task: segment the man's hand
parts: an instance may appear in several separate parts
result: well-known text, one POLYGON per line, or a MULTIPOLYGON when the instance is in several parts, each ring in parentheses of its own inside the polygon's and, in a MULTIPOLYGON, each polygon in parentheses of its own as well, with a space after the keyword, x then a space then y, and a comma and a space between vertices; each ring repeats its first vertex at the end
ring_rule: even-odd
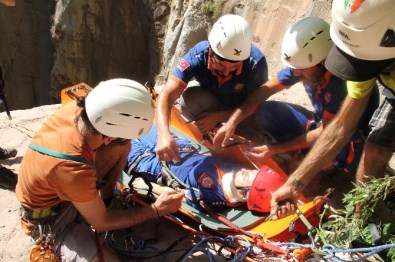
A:
POLYGON ((268 145, 261 145, 263 146, 253 147, 247 152, 246 153, 252 160, 256 160, 261 161, 268 158, 272 156, 273 154, 268 145))
POLYGON ((157 158, 161 161, 165 161, 167 162, 173 160, 177 162, 181 160, 180 155, 179 148, 175 140, 170 133, 166 133, 168 134, 162 134, 158 136, 158 140, 157 145, 155 150, 157 158))
POLYGON ((234 134, 235 130, 236 127, 227 123, 221 127, 216 133, 213 139, 213 142, 214 148, 222 147, 226 146, 229 140, 232 136, 234 134))
POLYGON ((277 216, 277 218, 281 218, 295 213, 298 199, 303 188, 304 187, 302 183, 296 180, 289 180, 281 187, 272 194, 270 206, 271 210, 271 214, 277 216))
POLYGON ((182 190, 178 191, 166 191, 161 194, 157 199, 154 204, 157 209, 160 216, 170 213, 172 213, 176 212, 180 209, 182 200, 185 196, 184 192, 185 191, 182 190))
POLYGON ((202 134, 206 134, 212 130, 217 124, 219 121, 218 117, 216 113, 217 112, 205 112, 200 115, 199 115, 198 119, 194 121, 194 123, 202 134))

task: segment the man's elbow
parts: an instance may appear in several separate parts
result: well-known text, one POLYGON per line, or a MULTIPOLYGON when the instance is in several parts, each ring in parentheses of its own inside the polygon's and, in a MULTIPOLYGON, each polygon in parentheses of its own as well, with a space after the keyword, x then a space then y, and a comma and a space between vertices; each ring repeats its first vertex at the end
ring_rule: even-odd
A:
POLYGON ((93 218, 85 218, 86 222, 93 228, 98 232, 105 232, 113 229, 114 228, 110 228, 111 223, 109 222, 110 220, 109 216, 105 216, 107 215, 105 214, 101 215, 97 215, 93 218))
POLYGON ((111 226, 110 225, 110 224, 107 220, 107 224, 104 220, 103 222, 96 221, 91 223, 87 222, 91 225, 91 227, 95 229, 95 231, 100 232, 98 233, 104 232, 115 229, 111 226))

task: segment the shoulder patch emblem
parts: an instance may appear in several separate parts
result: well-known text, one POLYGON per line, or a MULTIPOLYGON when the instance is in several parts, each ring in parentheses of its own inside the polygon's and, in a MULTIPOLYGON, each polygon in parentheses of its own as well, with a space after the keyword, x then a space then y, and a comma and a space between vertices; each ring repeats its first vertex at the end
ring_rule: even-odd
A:
POLYGON ((207 173, 204 173, 199 177, 198 182, 203 188, 208 189, 212 188, 214 184, 214 180, 210 177, 205 174, 207 173))
POLYGON ((326 92, 324 97, 325 101, 326 104, 330 103, 332 99, 332 94, 330 92, 326 92))
POLYGON ((179 70, 183 71, 187 69, 190 65, 186 60, 182 59, 181 59, 178 64, 177 67, 179 70))

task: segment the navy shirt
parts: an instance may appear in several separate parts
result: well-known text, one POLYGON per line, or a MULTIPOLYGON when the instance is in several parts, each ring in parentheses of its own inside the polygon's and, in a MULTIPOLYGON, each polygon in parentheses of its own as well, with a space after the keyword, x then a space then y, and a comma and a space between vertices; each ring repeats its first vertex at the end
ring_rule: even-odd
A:
POLYGON ((209 41, 202 41, 193 47, 179 62, 172 74, 172 78, 185 87, 190 80, 194 79, 199 82, 201 87, 216 95, 223 103, 227 107, 233 108, 241 104, 251 92, 263 84, 268 80, 268 68, 265 56, 256 46, 252 45, 250 57, 243 61, 240 73, 234 72, 232 77, 228 80, 222 83, 218 76, 215 75, 212 70, 208 67, 209 63, 209 41))
MULTIPOLYGON (((327 71, 323 82, 318 85, 314 85, 307 83, 303 83, 305 90, 314 109, 316 121, 321 121, 325 114, 332 117, 337 114, 340 109, 347 94, 346 81, 343 80, 333 75, 328 71, 327 71)), ((377 86, 373 89, 373 93, 366 110, 359 123, 358 127, 366 132, 368 128, 368 123, 374 111, 377 107, 379 102, 379 92, 377 86)), ((296 83, 301 82, 301 78, 293 75, 293 68, 285 67, 279 71, 274 82, 278 83, 279 87, 288 88, 296 83)))

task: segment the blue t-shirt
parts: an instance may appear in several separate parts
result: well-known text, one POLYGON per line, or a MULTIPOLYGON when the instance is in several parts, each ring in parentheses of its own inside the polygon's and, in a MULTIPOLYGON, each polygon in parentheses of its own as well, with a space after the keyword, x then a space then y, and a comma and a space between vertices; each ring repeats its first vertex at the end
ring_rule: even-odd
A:
MULTIPOLYGON (((188 139, 175 136, 176 141, 180 149, 181 159, 180 163, 170 163, 169 166, 172 173, 184 183, 199 190, 187 190, 187 203, 200 210, 200 206, 194 200, 201 196, 205 204, 217 211, 220 211, 228 205, 220 182, 219 172, 229 172, 234 170, 238 170, 242 167, 238 164, 213 156, 199 154, 199 149, 195 150, 196 146, 188 139)), ((157 129, 155 124, 148 134, 141 138, 132 140, 132 149, 128 156, 128 160, 126 170, 140 157, 139 161, 135 168, 135 172, 144 173, 151 182, 156 182, 161 175, 162 167, 155 154, 155 150, 157 139, 157 129)))
MULTIPOLYGON (((336 115, 341 107, 344 100, 347 95, 347 90, 346 81, 332 75, 328 70, 325 75, 325 80, 319 85, 314 85, 303 82, 305 90, 314 109, 316 121, 321 121, 326 112, 332 115, 336 115)), ((377 107, 379 103, 379 92, 377 86, 375 86, 367 108, 359 123, 359 128, 367 132, 369 121, 374 111, 377 107)), ((285 67, 277 73, 276 82, 287 88, 297 83, 302 81, 301 77, 293 76, 293 69, 289 67, 285 67)))
POLYGON ((178 78, 185 87, 188 82, 194 78, 199 82, 201 87, 204 88, 218 97, 226 107, 232 108, 241 104, 251 92, 260 86, 268 80, 268 68, 265 56, 256 46, 252 45, 250 57, 243 61, 241 73, 239 74, 234 73, 233 77, 229 80, 219 85, 218 77, 208 68, 209 52, 209 41, 202 41, 193 47, 179 62, 172 74, 172 78, 178 78))

